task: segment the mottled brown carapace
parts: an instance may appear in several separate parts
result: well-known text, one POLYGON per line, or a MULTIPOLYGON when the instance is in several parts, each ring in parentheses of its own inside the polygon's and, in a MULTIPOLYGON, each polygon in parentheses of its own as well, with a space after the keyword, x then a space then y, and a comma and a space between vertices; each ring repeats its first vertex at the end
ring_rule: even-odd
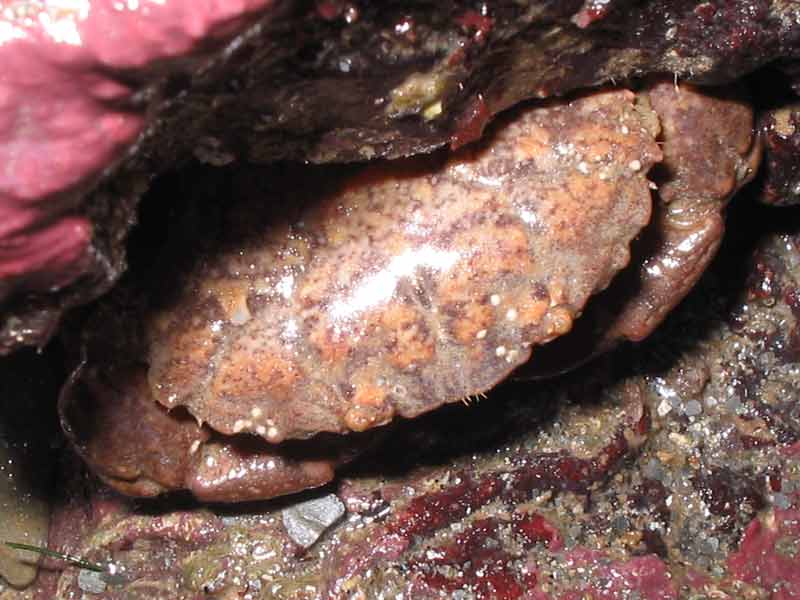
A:
POLYGON ((235 199, 223 240, 190 271, 169 303, 145 317, 149 385, 157 401, 169 408, 185 407, 197 420, 224 434, 252 433, 274 443, 326 432, 362 431, 388 422, 396 415, 409 417, 487 390, 528 359, 533 348, 567 332, 591 295, 605 288, 629 259, 629 244, 651 217, 651 189, 645 174, 660 158, 658 117, 630 91, 607 91, 564 102, 522 108, 495 125, 483 142, 443 158, 382 163, 328 187, 324 193, 310 191, 315 186, 277 175, 261 186, 260 198, 235 199))
POLYGON ((725 230, 724 213, 728 202, 757 172, 762 153, 762 141, 754 128, 754 115, 745 90, 737 85, 707 89, 661 80, 646 85, 638 94, 658 113, 661 126, 659 140, 664 159, 649 174, 657 188, 652 220, 633 245, 631 264, 600 297, 592 301, 570 334, 543 348, 538 357, 526 367, 523 376, 538 377, 566 371, 625 340, 640 341, 649 336, 697 282, 716 254, 725 230))

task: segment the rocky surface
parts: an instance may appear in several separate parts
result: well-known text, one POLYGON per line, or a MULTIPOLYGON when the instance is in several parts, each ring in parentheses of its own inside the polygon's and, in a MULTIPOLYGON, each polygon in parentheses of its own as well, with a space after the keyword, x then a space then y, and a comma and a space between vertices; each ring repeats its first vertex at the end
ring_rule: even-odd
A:
MULTIPOLYGON (((382 446, 359 461, 337 485, 319 494, 336 493, 348 510, 344 521, 330 526, 307 551, 291 540, 280 515, 287 502, 243 506, 240 510, 177 509, 164 504, 137 506, 90 487, 56 511, 50 546, 125 567, 126 579, 107 586, 103 598, 171 597, 176 598, 434 598, 574 599, 789 598, 797 596, 798 490, 797 353, 800 220, 773 212, 771 224, 762 221, 766 209, 740 208, 733 223, 759 225, 730 243, 710 274, 656 336, 633 353, 619 352, 566 378, 533 389, 526 383, 505 384, 490 402, 448 407, 396 430, 382 446)), ((37 598, 67 598, 80 594, 77 569, 64 568, 60 576, 40 579, 37 598)))
MULTIPOLYGON (((52 442, 57 438, 57 421, 52 411, 52 400, 59 386, 59 369, 55 367, 51 358, 39 356, 32 352, 21 352, 0 362, 0 521, 2 525, 2 540, 11 540, 33 545, 47 544, 50 515, 50 496, 52 489, 54 471, 52 442)), ((36 578, 38 557, 1 545, 0 550, 0 578, 15 588, 24 588, 36 578)))
POLYGON ((115 3, 102 0, 54 6, 45 2, 8 0, 0 4, 0 53, 7 68, 0 111, 0 150, 4 168, 0 182, 4 213, 0 262, 0 296, 3 300, 0 348, 5 353, 21 345, 42 345, 52 335, 64 310, 104 293, 125 269, 124 241, 135 216, 136 203, 154 174, 194 156, 217 166, 237 159, 266 162, 285 157, 325 163, 422 153, 447 144, 457 147, 477 138, 494 115, 526 98, 556 96, 576 89, 656 73, 704 83, 728 82, 776 59, 796 59, 800 33, 797 4, 778 0, 602 2, 528 0, 484 3, 470 1, 373 3, 365 1, 272 2, 220 0, 198 3, 179 0, 115 3))
POLYGON ((770 204, 782 206, 798 204, 800 200, 800 167, 797 163, 796 158, 800 149, 800 104, 789 104, 764 112, 761 116, 759 124, 766 147, 768 159, 765 165, 765 178, 762 194, 762 200, 770 204))

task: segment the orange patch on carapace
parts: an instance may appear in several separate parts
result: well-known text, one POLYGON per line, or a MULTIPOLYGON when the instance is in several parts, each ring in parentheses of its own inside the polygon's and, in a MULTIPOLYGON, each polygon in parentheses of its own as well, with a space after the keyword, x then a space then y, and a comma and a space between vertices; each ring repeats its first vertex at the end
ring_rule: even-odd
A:
POLYGON ((488 303, 482 302, 471 301, 452 309, 458 316, 453 318, 451 326, 455 337, 460 342, 466 345, 473 344, 481 331, 485 331, 489 329, 494 321, 494 312, 488 303))
POLYGON ((344 415, 344 422, 350 430, 358 432, 368 429, 389 421, 392 417, 394 412, 390 404, 386 402, 387 398, 386 392, 380 387, 371 383, 357 383, 355 388, 350 407, 344 415))
POLYGON ((515 155, 518 160, 527 160, 534 159, 547 153, 552 152, 550 135, 546 130, 540 127, 531 126, 525 136, 520 136, 515 142, 515 155))
POLYGON ((174 351, 166 362, 161 365, 158 375, 165 383, 154 388, 160 400, 165 406, 173 406, 178 400, 180 395, 179 390, 192 385, 198 378, 202 378, 207 373, 209 363, 219 346, 219 337, 212 332, 208 325, 203 325, 176 331, 173 335, 172 340, 174 351))
POLYGON ((392 303, 383 310, 380 316, 380 322, 386 334, 389 353, 388 357, 391 363, 403 370, 416 363, 429 361, 433 356, 435 351, 434 341, 429 334, 421 316, 410 306, 398 303, 392 303))
POLYGON ((261 396, 268 390, 270 396, 284 398, 288 396, 292 388, 302 375, 294 363, 269 351, 257 348, 241 347, 230 351, 231 360, 221 363, 211 384, 213 394, 222 397, 248 397, 261 396))

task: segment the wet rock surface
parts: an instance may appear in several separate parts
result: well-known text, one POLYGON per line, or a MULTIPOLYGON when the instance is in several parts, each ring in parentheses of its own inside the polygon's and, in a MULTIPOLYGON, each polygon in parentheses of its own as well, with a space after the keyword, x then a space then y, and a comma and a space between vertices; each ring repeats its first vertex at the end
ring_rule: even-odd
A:
MULTIPOLYGON (((347 515, 307 551, 290 539, 280 514, 303 498, 210 511, 110 500, 103 490, 85 489, 79 518, 67 521, 56 515, 50 544, 96 559, 125 563, 137 584, 108 586, 104 598, 133 598, 166 592, 173 598, 248 596, 255 598, 441 598, 649 598, 791 598, 797 594, 798 492, 797 359, 797 303, 800 220, 750 204, 734 211, 733 224, 752 223, 727 244, 710 273, 654 337, 631 352, 622 349, 572 375, 545 384, 509 383, 492 393, 491 401, 448 407, 394 430, 382 446, 366 454, 331 488, 347 509, 347 515)), ((65 569, 50 589, 58 599, 78 591, 77 569, 65 569)))
MULTIPOLYGON (((58 386, 59 369, 53 366, 48 358, 39 356, 32 352, 22 352, 0 363, 0 521, 2 528, 0 540, 36 545, 46 545, 50 518, 50 501, 54 479, 54 443, 58 441, 57 425, 52 413, 52 398, 58 386)), ((0 548, 0 580, 17 589, 25 588, 36 578, 39 556, 9 548, 3 544, 0 548)))
POLYGON ((136 97, 149 82, 164 76, 146 72, 157 64, 166 71, 198 68, 210 51, 218 48, 269 2, 262 0, 239 2, 216 0, 199 4, 185 1, 112 3, 102 0, 87 2, 5 1, 0 4, 0 61, 5 67, 0 89, 0 162, 4 165, 0 174, 0 301, 4 309, 0 330, 0 354, 23 345, 44 345, 56 329, 61 312, 105 292, 125 269, 123 241, 126 231, 135 219, 135 205, 154 170, 141 167, 123 183, 110 183, 87 200, 86 195, 119 164, 147 125, 147 103, 136 97), (170 63, 183 56, 180 68, 170 63))
POLYGON ((795 160, 800 148, 800 105, 791 103, 763 113, 759 123, 765 143, 768 159, 765 165, 765 179, 761 201, 780 206, 800 204, 800 169, 795 160))
POLYGON ((0 268, 3 320, 0 326, 0 351, 6 353, 21 345, 43 345, 56 329, 62 312, 106 292, 126 268, 124 245, 140 197, 155 174, 195 156, 215 166, 239 160, 266 162, 284 158, 336 162, 419 154, 447 144, 456 147, 478 138, 493 116, 524 99, 557 96, 578 89, 656 73, 707 84, 728 82, 772 61, 797 59, 799 10, 795 3, 765 0, 609 2, 502 1, 390 2, 212 2, 201 5, 181 0, 110 5, 99 0, 78 7, 55 8, 43 2, 5 2, 0 20, 6 34, 0 46, 7 74, 0 141, 5 168, 0 184, 6 213, 0 268))

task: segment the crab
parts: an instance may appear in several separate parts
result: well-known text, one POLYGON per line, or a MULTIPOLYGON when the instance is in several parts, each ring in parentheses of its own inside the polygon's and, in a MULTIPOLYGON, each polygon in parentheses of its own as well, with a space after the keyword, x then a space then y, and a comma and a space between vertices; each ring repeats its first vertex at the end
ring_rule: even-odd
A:
POLYGON ((344 169, 316 167, 250 167, 231 174, 230 197, 219 222, 204 235, 205 247, 191 256, 163 252, 155 269, 132 277, 97 308, 84 331, 84 361, 63 390, 60 405, 63 426, 77 450, 102 479, 121 492, 141 497, 186 488, 201 500, 234 501, 264 499, 321 485, 333 479, 335 469, 378 440, 386 424, 481 394, 519 369, 546 370, 577 363, 623 339, 638 340, 650 333, 698 279, 720 244, 725 203, 754 175, 762 152, 744 93, 732 87, 713 91, 656 79, 633 89, 609 89, 515 108, 496 121, 480 141, 452 152, 344 169))

